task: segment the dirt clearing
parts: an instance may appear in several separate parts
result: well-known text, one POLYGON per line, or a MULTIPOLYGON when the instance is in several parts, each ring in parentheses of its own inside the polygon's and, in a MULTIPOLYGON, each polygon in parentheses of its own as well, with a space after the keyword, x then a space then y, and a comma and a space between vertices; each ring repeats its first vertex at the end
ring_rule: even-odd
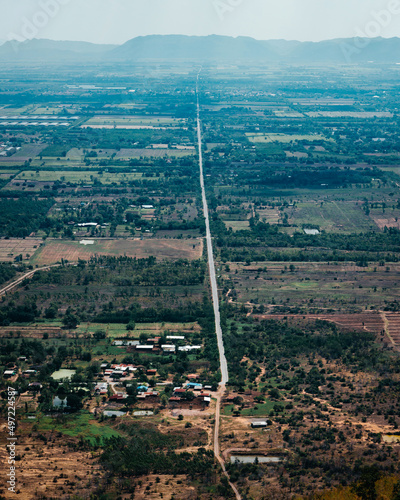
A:
POLYGON ((28 238, 24 239, 14 238, 9 239, 0 239, 0 262, 13 262, 16 256, 22 255, 23 260, 29 259, 37 250, 42 243, 42 239, 28 238))
POLYGON ((138 239, 128 239, 120 240, 116 239, 104 240, 94 239, 94 243, 90 245, 84 245, 77 241, 70 241, 48 240, 45 246, 34 256, 33 263, 40 265, 52 264, 59 262, 63 259, 71 262, 78 261, 78 259, 87 260, 94 255, 107 255, 124 256, 140 258, 147 258, 152 255, 160 259, 168 259, 175 260, 182 259, 195 260, 201 258, 203 247, 203 243, 202 239, 179 240, 149 239, 140 240, 138 239))

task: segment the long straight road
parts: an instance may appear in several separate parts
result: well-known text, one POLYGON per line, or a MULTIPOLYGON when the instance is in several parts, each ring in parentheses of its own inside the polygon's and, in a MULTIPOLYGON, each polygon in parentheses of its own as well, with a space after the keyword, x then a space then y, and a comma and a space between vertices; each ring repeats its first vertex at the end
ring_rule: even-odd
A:
POLYGON ((196 92, 197 96, 197 131, 199 156, 200 178, 200 182, 202 194, 203 209, 206 227, 206 237, 208 258, 209 272, 212 292, 212 296, 215 319, 215 324, 218 346, 220 362, 221 376, 220 386, 225 386, 229 379, 222 334, 220 322, 220 317, 218 293, 212 242, 209 220, 208 206, 206 197, 203 170, 202 145, 202 140, 200 114, 200 108, 198 88, 198 84, 199 74, 197 78, 196 92))
POLYGON ((225 464, 220 454, 219 443, 219 435, 220 415, 221 399, 225 391, 226 384, 229 380, 227 362, 225 355, 221 325, 217 284, 213 251, 212 238, 210 228, 208 206, 205 190, 203 170, 202 145, 202 140, 200 114, 200 106, 198 86, 199 80, 200 70, 197 76, 196 88, 197 102, 197 129, 200 175, 200 182, 202 194, 203 212, 205 217, 207 250, 209 271, 215 320, 215 326, 217 338, 220 362, 221 378, 220 386, 217 395, 215 418, 214 437, 214 454, 219 462, 224 474, 228 480, 229 484, 233 491, 237 500, 242 500, 239 492, 236 487, 230 480, 229 475, 226 470, 225 464))

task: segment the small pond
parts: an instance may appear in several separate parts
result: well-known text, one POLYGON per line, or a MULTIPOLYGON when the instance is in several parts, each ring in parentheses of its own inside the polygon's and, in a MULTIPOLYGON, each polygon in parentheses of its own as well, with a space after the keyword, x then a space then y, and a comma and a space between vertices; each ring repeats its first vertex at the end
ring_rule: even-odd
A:
POLYGON ((399 443, 400 441, 400 435, 383 435, 382 438, 383 438, 383 442, 388 443, 399 443))
POLYGON ((61 399, 57 396, 56 395, 53 399, 53 407, 58 408, 62 407, 65 408, 66 408, 67 404, 67 398, 63 399, 61 399))
POLYGON ((55 380, 60 380, 65 378, 67 379, 71 379, 72 377, 76 372, 76 370, 64 369, 60 369, 52 374, 51 377, 55 380))

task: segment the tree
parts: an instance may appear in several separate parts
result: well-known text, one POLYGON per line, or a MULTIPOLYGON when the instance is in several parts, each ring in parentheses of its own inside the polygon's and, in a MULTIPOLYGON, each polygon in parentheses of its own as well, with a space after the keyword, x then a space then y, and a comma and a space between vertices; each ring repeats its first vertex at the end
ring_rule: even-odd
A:
POLYGON ((58 308, 56 304, 51 304, 45 311, 45 317, 48 319, 52 319, 56 317, 58 312, 58 308))
POLYGON ((400 481, 394 486, 392 500, 400 500, 400 481))
POLYGON ((195 396, 193 392, 191 391, 187 391, 183 394, 182 395, 182 399, 184 399, 188 401, 193 401, 195 398, 195 396))
POLYGON ((67 311, 63 318, 62 317, 62 322, 65 327, 69 329, 75 329, 79 323, 77 316, 72 313, 67 311))
POLYGON ((105 339, 106 337, 106 332, 103 330, 97 330, 93 335, 93 337, 97 340, 105 339))
POLYGON ((375 500, 377 497, 376 486, 376 482, 380 479, 382 474, 376 465, 372 465, 370 466, 366 466, 361 469, 361 475, 359 483, 354 488, 354 492, 364 500, 375 500))
POLYGON ((280 393, 278 389, 274 388, 272 388, 269 392, 270 397, 273 399, 280 399, 280 393))
POLYGON ((67 396, 67 405, 71 410, 72 411, 77 411, 82 408, 83 404, 81 398, 78 394, 72 393, 67 396))

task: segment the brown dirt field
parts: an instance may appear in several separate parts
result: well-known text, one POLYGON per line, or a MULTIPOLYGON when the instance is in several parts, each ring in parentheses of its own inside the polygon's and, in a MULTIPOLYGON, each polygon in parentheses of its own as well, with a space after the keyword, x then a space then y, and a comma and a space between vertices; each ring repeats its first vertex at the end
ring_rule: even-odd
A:
POLYGON ((383 218, 375 216, 371 216, 371 217, 380 229, 384 229, 385 226, 389 228, 395 228, 400 229, 400 219, 396 221, 397 220, 393 217, 383 218))
POLYGON ((343 328, 351 330, 360 330, 380 334, 384 329, 384 323, 381 315, 377 312, 366 312, 362 314, 319 314, 297 315, 292 315, 288 314, 282 315, 269 314, 263 315, 255 315, 253 316, 261 319, 276 320, 288 319, 293 320, 304 320, 315 321, 316 319, 328 321, 332 322, 343 328))
POLYGON ((31 256, 35 253, 43 242, 41 239, 33 238, 20 239, 18 238, 13 238, 9 239, 0 239, 0 262, 12 262, 16 256, 22 254, 25 261, 27 253, 31 256))
POLYGON ((244 453, 271 456, 284 453, 284 443, 277 425, 274 424, 265 429, 253 429, 250 422, 261 418, 257 417, 241 417, 221 416, 221 424, 220 443, 222 456, 225 460, 229 460, 229 456, 236 450, 240 449, 244 453))
POLYGON ((96 254, 101 255, 109 255, 134 257, 139 258, 146 258, 153 255, 159 259, 169 259, 173 260, 182 259, 195 260, 201 257, 203 249, 203 243, 202 239, 179 240, 149 239, 144 240, 134 239, 128 239, 120 240, 116 239, 108 240, 100 240, 93 238, 95 242, 93 245, 83 245, 76 241, 70 241, 48 240, 45 245, 34 257, 32 263, 40 265, 60 262, 62 258, 74 263, 80 259, 87 260, 92 256, 96 254))
POLYGON ((16 336, 20 336, 23 338, 34 338, 38 339, 43 338, 43 334, 46 333, 49 335, 49 338, 56 338, 62 335, 70 335, 67 330, 62 330, 61 327, 42 327, 35 325, 29 326, 8 326, 0 327, 0 338, 9 337, 11 333, 16 336))
MULTIPOLYGON (((142 484, 135 489, 134 498, 138 500, 148 499, 157 500, 161 498, 169 499, 174 498, 177 500, 194 500, 199 498, 194 487, 188 485, 188 478, 184 475, 177 475, 176 477, 165 475, 150 475, 141 479, 142 484), (156 481, 156 477, 160 480, 158 484, 156 481)), ((126 498, 130 498, 128 495, 126 498)))
POLYGON ((263 209, 257 209, 256 212, 260 217, 260 220, 266 222, 272 224, 277 224, 280 218, 280 213, 278 209, 270 208, 267 208, 263 209))
MULTIPOLYGON (((96 478, 100 473, 100 469, 96 462, 88 452, 81 452, 71 451, 67 448, 58 445, 54 440, 46 444, 42 441, 23 436, 18 440, 17 453, 23 458, 16 462, 17 491, 19 490, 18 498, 22 500, 31 500, 37 498, 56 498, 63 499, 68 497, 72 493, 84 496, 96 487, 96 478)), ((1 445, 0 454, 1 463, 6 463, 6 456, 5 447, 1 445)), ((16 497, 14 493, 4 490, 3 495, 8 499, 16 497)))
POLYGON ((387 321, 387 331, 390 339, 396 347, 400 347, 400 314, 392 312, 385 312, 384 315, 387 321))

